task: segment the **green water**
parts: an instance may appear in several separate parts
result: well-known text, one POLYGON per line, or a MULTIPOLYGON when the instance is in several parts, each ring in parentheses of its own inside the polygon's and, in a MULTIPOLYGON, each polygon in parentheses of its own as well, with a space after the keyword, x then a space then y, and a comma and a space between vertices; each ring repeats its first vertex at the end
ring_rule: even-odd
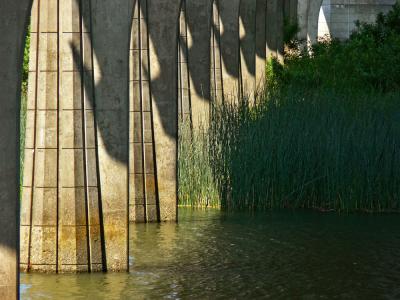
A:
POLYGON ((154 224, 132 225, 130 229, 131 242, 130 273, 116 274, 46 275, 21 275, 21 299, 256 299, 260 298, 283 299, 400 299, 400 215, 386 215, 381 216, 322 214, 310 212, 275 212, 256 215, 234 214, 227 215, 215 210, 203 211, 192 211, 188 209, 180 209, 180 224, 154 224))

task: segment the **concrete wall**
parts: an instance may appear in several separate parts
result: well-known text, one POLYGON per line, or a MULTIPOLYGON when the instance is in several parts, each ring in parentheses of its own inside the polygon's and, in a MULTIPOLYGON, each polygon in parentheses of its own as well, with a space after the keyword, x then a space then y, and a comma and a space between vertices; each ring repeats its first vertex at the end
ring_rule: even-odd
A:
POLYGON ((19 282, 18 272, 19 232, 18 228, 19 200, 19 114, 21 91, 21 71, 25 37, 31 0, 16 0, 14 1, 0 1, 0 108, 0 222, 0 299, 9 300, 18 298, 19 282))
POLYGON ((320 10, 318 24, 318 37, 329 36, 333 38, 343 39, 347 39, 355 28, 355 22, 358 20, 364 22, 372 23, 376 20, 376 15, 381 12, 385 13, 389 11, 396 2, 396 0, 324 0, 320 10))

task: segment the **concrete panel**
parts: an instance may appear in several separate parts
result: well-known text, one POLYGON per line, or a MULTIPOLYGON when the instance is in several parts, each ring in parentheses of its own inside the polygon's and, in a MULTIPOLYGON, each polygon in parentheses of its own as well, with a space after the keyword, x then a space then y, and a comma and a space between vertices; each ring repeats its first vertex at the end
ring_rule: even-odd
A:
POLYGON ((240 68, 241 72, 241 92, 247 95, 252 94, 256 87, 255 71, 256 67, 255 65, 256 51, 256 8, 257 3, 253 0, 242 0, 240 3, 240 7, 239 22, 240 26, 239 30, 240 48, 240 60, 241 64, 240 68))
POLYGON ((186 11, 188 31, 188 36, 187 40, 188 46, 188 58, 190 85, 191 105, 193 128, 198 128, 200 124, 208 122, 209 107, 211 99, 210 88, 210 42, 212 15, 212 0, 186 0, 186 11))
POLYGON ((27 0, 17 0, 13 1, 0 1, 0 8, 0 121, 0 205, 0 299, 9 300, 18 299, 19 281, 18 273, 19 255, 19 193, 19 113, 21 94, 21 71, 24 46, 24 41, 27 25, 28 16, 30 11, 31 1, 27 0))
POLYGON ((219 10, 221 26, 220 30, 222 67, 223 92, 225 101, 232 102, 239 94, 239 62, 240 58, 239 51, 239 16, 240 0, 219 0, 219 10))
POLYGON ((160 221, 176 220, 177 216, 177 115, 177 37, 178 24, 181 0, 158 0, 148 2, 148 25, 150 40, 150 65, 151 87, 155 150, 157 171, 156 176, 159 206, 160 204, 160 221))

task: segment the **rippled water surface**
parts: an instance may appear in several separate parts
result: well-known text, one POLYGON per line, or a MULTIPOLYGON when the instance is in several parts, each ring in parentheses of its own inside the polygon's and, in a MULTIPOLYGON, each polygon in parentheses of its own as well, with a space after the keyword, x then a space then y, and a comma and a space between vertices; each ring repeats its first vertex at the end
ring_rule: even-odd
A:
POLYGON ((131 270, 129 274, 33 275, 21 274, 21 287, 22 299, 223 299, 255 299, 260 298, 283 299, 393 299, 400 299, 400 215, 384 215, 386 216, 321 214, 309 212, 277 212, 254 215, 236 214, 223 214, 216 210, 200 211, 180 209, 180 224, 152 224, 130 225, 131 270))

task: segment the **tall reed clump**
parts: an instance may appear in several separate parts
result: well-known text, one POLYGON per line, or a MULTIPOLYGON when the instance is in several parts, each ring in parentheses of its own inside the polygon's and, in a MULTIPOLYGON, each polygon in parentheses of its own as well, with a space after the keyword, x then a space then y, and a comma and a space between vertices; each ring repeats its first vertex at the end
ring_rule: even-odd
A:
POLYGON ((243 103, 233 109, 225 105, 214 110, 214 121, 211 130, 213 153, 213 166, 221 197, 222 208, 237 210, 259 210, 275 208, 315 208, 327 210, 364 210, 379 211, 400 209, 400 94, 380 96, 372 95, 351 96, 345 97, 328 91, 309 95, 306 99, 300 94, 288 94, 279 98, 261 102, 251 109, 243 103))
POLYGON ((211 207, 219 207, 219 199, 218 192, 213 175, 210 161, 211 157, 210 148, 210 142, 207 127, 201 126, 193 131, 188 120, 185 121, 181 120, 179 125, 178 158, 178 183, 179 205, 184 206, 211 207))
MULTIPOLYGON (((272 59, 268 64, 265 92, 257 94, 255 105, 249 106, 246 97, 239 97, 235 104, 223 103, 213 105, 210 123, 207 133, 194 140, 202 156, 209 155, 203 162, 211 165, 200 167, 213 170, 210 178, 217 189, 221 207, 228 210, 262 210, 274 208, 312 208, 324 210, 359 211, 400 211, 400 6, 396 5, 387 16, 379 15, 374 25, 360 24, 357 30, 347 42, 332 41, 320 43, 314 46, 311 52, 300 52, 287 58, 283 66, 272 59)), ((193 154, 194 150, 186 145, 185 154, 180 156, 180 181, 186 180, 191 182, 185 185, 186 194, 190 194, 190 189, 201 190, 203 182, 196 179, 203 170, 190 164, 200 162, 193 154), (186 169, 192 168, 191 180, 182 174, 189 174, 186 169)), ((201 205, 199 196, 189 198, 192 205, 201 205)))

